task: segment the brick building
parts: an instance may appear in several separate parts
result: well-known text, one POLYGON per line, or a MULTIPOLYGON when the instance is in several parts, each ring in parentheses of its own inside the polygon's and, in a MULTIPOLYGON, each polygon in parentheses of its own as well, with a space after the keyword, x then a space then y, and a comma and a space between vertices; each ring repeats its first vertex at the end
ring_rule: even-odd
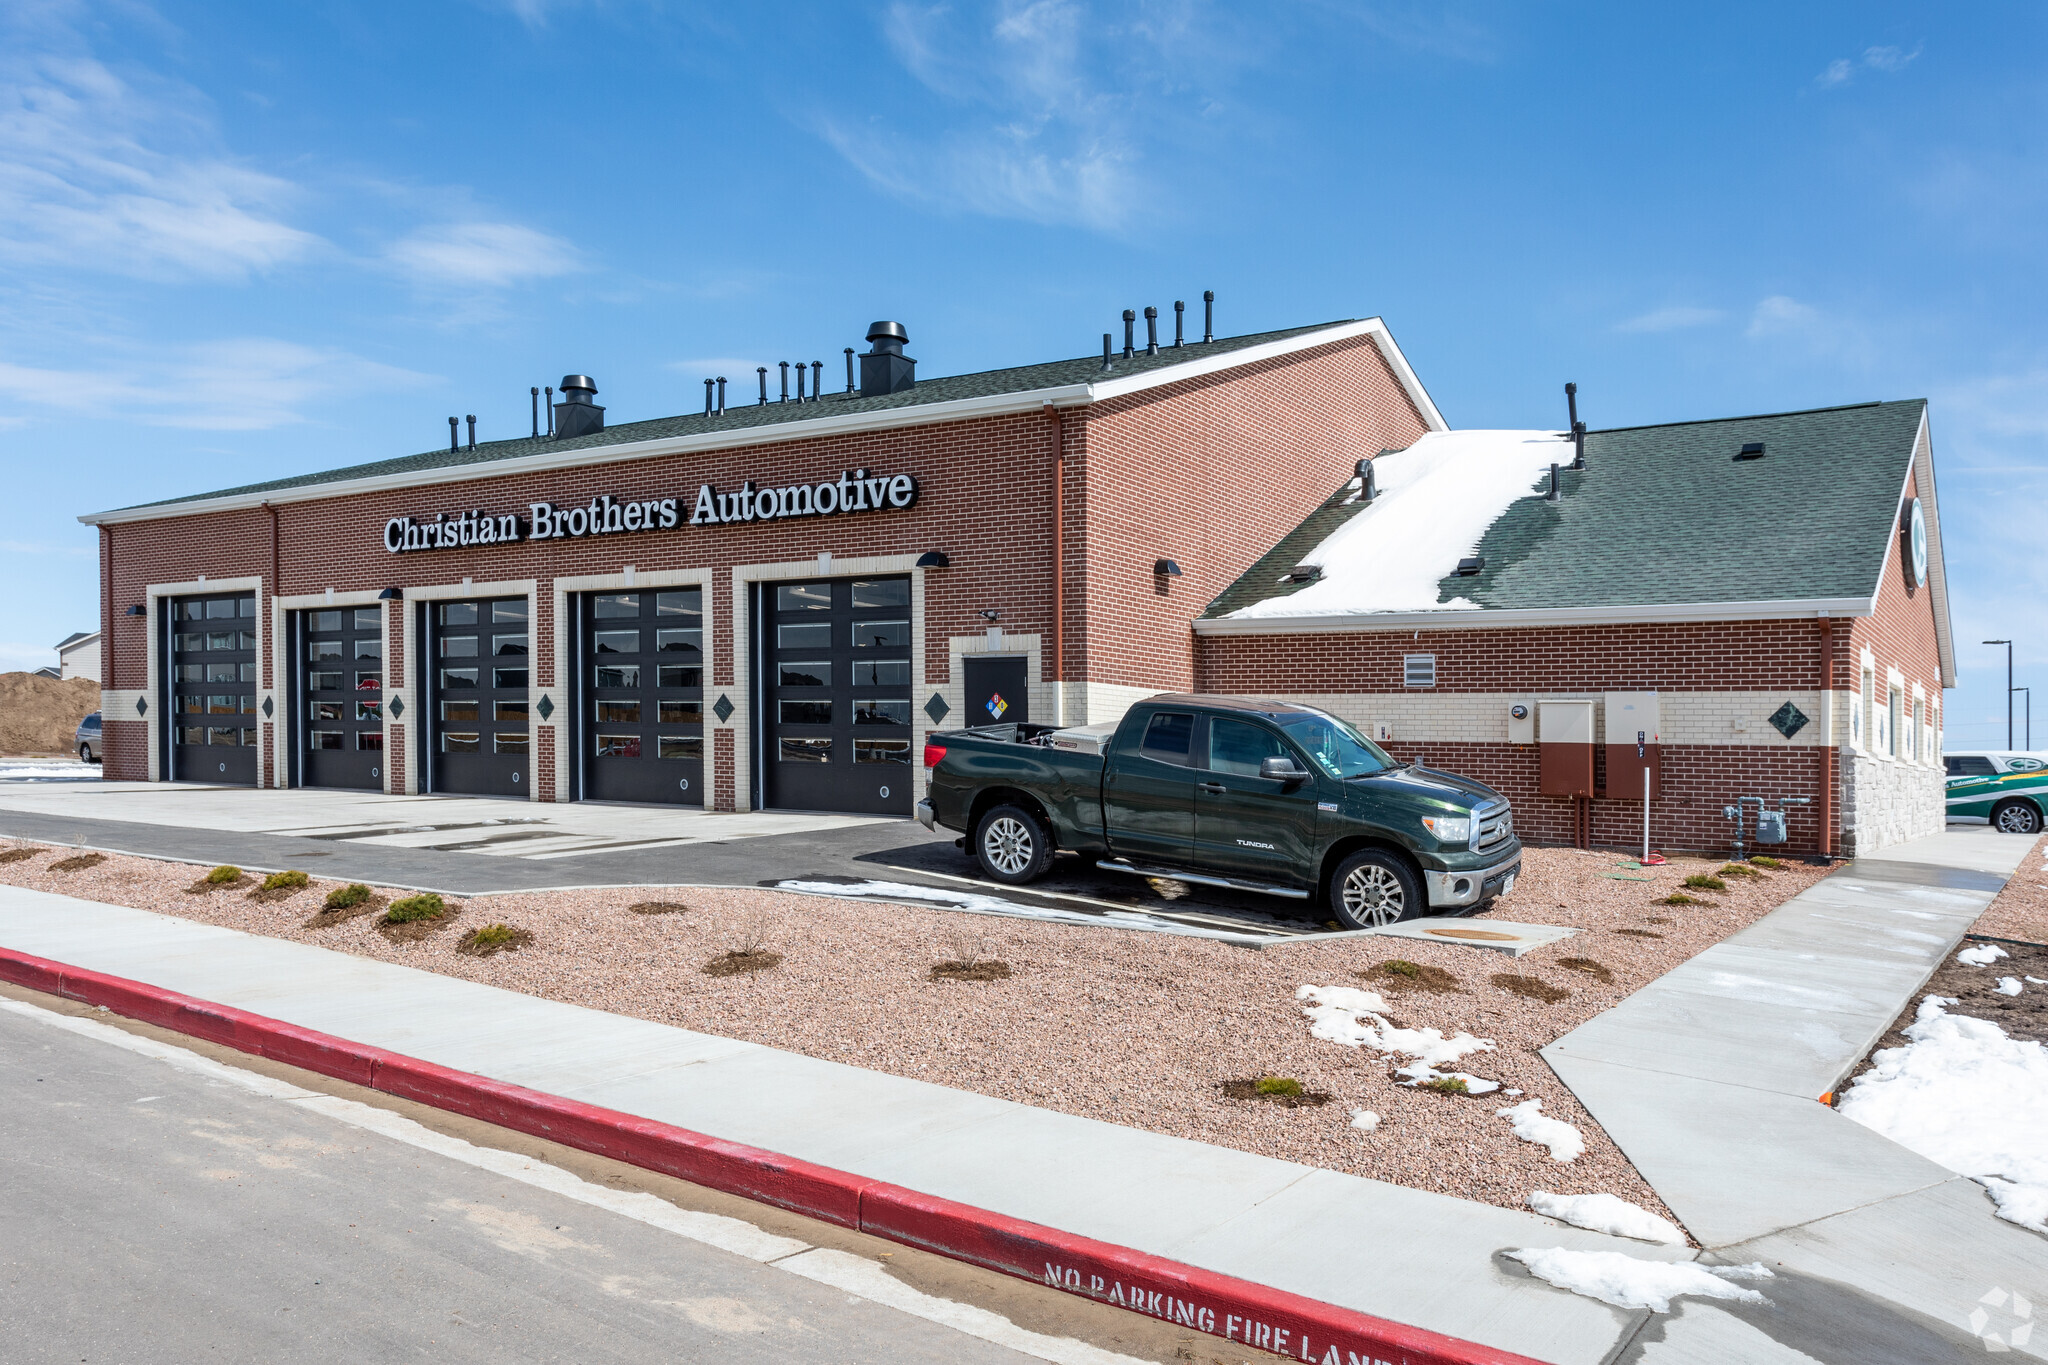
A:
POLYGON ((574 376, 533 437, 477 444, 452 428, 449 448, 84 517, 100 528, 107 777, 692 804, 723 810, 771 806, 909 814, 924 776, 917 760, 929 729, 992 718, 1079 723, 1116 716, 1133 698, 1196 683, 1195 616, 1320 504, 1361 452, 1404 446, 1445 425, 1385 328, 1376 318, 951 377, 918 378, 897 326, 877 323, 842 392, 822 394, 823 365, 735 382, 693 415, 610 425, 589 381, 574 376))
POLYGON ((1372 460, 1374 497, 1352 478, 1222 594, 1195 623, 1198 689, 1273 694, 1316 704, 1355 722, 1396 754, 1487 781, 1515 801, 1519 831, 1531 840, 1630 846, 1641 837, 1648 769, 1651 842, 1661 848, 1726 849, 1736 833, 1723 808, 1753 796, 1788 814, 1790 852, 1854 853, 1942 829, 1941 695, 1955 674, 1925 402, 1915 401, 1584 433, 1581 450, 1558 432, 1437 433, 1372 460))

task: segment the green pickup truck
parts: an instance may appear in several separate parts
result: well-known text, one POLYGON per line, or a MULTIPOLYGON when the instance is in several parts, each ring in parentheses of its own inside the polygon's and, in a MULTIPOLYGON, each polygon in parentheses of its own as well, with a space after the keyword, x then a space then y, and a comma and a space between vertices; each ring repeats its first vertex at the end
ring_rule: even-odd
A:
POLYGON ((1236 889, 1314 903, 1327 899, 1329 914, 1351 929, 1377 927, 1438 910, 1468 912, 1512 891, 1522 859, 1507 800, 1469 779, 1395 761, 1349 724, 1324 712, 1291 703, 1193 695, 1159 695, 1138 703, 1116 724, 1062 730, 1025 724, 934 732, 923 754, 931 783, 916 815, 928 828, 957 829, 988 878, 1016 886, 1045 874, 1057 850, 1075 854, 1104 870, 1236 889))

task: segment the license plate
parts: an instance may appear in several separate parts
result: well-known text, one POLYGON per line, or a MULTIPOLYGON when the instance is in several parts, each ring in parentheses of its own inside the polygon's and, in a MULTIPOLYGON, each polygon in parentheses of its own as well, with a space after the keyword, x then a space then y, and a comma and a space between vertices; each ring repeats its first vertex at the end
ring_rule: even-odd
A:
POLYGON ((1517 874, 1510 873, 1504 880, 1502 885, 1500 894, 1504 896, 1512 892, 1516 882, 1517 874))

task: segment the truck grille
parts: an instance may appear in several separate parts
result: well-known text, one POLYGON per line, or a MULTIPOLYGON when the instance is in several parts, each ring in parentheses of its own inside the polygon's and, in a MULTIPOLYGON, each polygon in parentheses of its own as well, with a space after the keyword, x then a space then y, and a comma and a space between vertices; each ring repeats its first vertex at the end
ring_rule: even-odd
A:
POLYGON ((1504 804, 1498 806, 1484 807, 1474 811, 1476 826, 1470 847, 1477 852, 1483 852, 1501 845, 1511 838, 1513 833, 1513 822, 1511 809, 1504 804))

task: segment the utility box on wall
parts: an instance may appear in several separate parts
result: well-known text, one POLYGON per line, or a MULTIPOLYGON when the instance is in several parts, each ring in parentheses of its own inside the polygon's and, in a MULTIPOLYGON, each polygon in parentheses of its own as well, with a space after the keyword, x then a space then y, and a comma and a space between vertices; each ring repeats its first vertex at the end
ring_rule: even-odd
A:
POLYGON ((1539 701, 1539 793, 1546 796, 1587 797, 1594 795, 1594 703, 1589 701, 1539 701))
POLYGON ((1611 692, 1604 695, 1604 731, 1605 786, 1600 796, 1623 800, 1644 798, 1644 773, 1649 773, 1649 795, 1654 798, 1661 794, 1661 770, 1659 728, 1659 700, 1657 692, 1611 692))

